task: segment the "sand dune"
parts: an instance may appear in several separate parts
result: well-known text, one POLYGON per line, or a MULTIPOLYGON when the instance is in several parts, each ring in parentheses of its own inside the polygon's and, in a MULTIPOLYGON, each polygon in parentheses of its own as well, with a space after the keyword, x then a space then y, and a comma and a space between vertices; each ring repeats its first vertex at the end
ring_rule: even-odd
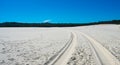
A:
POLYGON ((75 27, 59 28, 0 28, 0 65, 120 65, 120 26, 118 25, 96 25, 92 26, 75 27))

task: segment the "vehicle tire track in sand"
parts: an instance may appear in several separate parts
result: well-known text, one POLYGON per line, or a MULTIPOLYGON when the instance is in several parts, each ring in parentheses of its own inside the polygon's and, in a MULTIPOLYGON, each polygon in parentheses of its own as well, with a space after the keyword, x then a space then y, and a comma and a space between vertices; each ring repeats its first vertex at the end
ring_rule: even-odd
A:
POLYGON ((69 39, 69 41, 65 47, 60 51, 54 59, 50 60, 49 61, 47 64, 44 65, 66 65, 70 57, 72 57, 72 53, 74 53, 77 42, 77 38, 75 33, 72 32, 71 34, 72 36, 70 37, 72 37, 70 41, 69 39))
POLYGON ((105 48, 98 42, 86 34, 81 32, 80 32, 83 36, 87 38, 91 43, 90 44, 91 47, 94 47, 91 49, 93 49, 96 55, 94 55, 98 58, 96 59, 98 64, 99 65, 120 65, 120 62, 117 60, 119 59, 117 59, 105 48))

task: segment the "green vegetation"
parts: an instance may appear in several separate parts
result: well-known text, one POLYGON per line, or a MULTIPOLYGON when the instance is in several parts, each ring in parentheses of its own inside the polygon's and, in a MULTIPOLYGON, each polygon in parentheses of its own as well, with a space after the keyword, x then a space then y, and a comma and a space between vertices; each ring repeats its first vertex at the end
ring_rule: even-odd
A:
POLYGON ((103 24, 120 24, 120 20, 114 20, 110 21, 103 21, 90 23, 24 23, 12 22, 8 22, 0 23, 0 27, 67 27, 80 26, 94 25, 103 24))

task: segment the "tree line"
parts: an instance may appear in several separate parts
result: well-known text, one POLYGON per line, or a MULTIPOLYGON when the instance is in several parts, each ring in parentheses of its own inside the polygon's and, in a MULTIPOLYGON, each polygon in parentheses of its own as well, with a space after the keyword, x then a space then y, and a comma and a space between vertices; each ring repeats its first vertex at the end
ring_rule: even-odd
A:
POLYGON ((89 23, 27 23, 13 22, 6 22, 0 23, 0 27, 68 27, 81 26, 95 25, 102 24, 120 24, 120 20, 114 20, 110 21, 102 21, 89 23))

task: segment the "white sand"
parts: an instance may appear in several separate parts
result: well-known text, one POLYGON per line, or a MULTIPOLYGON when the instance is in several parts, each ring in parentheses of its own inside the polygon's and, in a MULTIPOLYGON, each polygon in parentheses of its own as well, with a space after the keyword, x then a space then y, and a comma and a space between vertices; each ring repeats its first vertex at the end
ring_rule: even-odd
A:
POLYGON ((66 42, 68 41, 70 37, 70 33, 64 30, 58 29, 46 28, 48 29, 44 28, 0 28, 0 65, 29 65, 27 64, 32 65, 43 65, 47 60, 48 62, 49 58, 56 54, 61 48, 65 46, 66 42))
POLYGON ((87 26, 77 27, 59 28, 0 28, 0 65, 47 65, 44 63, 52 64, 51 61, 52 61, 54 65, 120 65, 119 63, 120 61, 120 25, 96 25, 92 26, 87 26), (71 37, 71 32, 73 32, 76 37, 77 38, 73 37, 73 39, 69 46, 66 46, 67 42, 70 41, 71 37), (77 42, 74 42, 75 41, 77 42), (61 50, 63 51, 60 51, 61 50), (56 59, 58 60, 55 60, 56 59))
POLYGON ((69 64, 68 65, 74 65, 75 64, 75 65, 98 65, 101 64, 101 65, 120 65, 120 29, 118 25, 95 25, 95 26, 73 27, 68 29, 71 29, 75 31, 77 31, 77 34, 78 34, 77 36, 78 36, 78 38, 80 38, 80 39, 78 39, 78 44, 80 45, 77 47, 76 52, 73 54, 73 57, 71 57, 71 59, 69 60, 69 62, 68 62, 69 64), (94 58, 95 56, 94 52, 92 50, 90 50, 91 48, 89 48, 90 46, 89 46, 89 42, 91 43, 91 41, 90 40, 86 38, 86 39, 83 40, 83 38, 81 38, 82 36, 80 36, 81 34, 80 34, 82 32, 88 35, 87 36, 89 36, 93 38, 93 40, 96 40, 96 42, 92 42, 93 45, 95 43, 96 44, 96 46, 93 46, 100 49, 95 49, 96 50, 96 52, 99 58, 98 58, 98 61, 96 61, 97 59, 96 58, 94 58), (104 48, 99 48, 99 45, 104 48), (83 44, 87 44, 83 46, 83 44), (86 46, 89 46, 89 47, 86 47, 86 46), (89 48, 88 50, 87 48, 89 48), (73 58, 75 59, 73 60, 73 58), (89 42, 86 42, 89 41, 89 42), (98 64, 99 61, 99 64, 98 64), (96 43, 98 43, 96 44, 96 43), (98 51, 98 50, 100 50, 98 51), (89 51, 91 51, 89 52, 89 51), (100 56, 102 56, 100 57, 100 56), (97 44, 98 44, 98 45, 97 44), (92 53, 91 53, 92 52, 92 53), (94 56, 94 57, 93 56, 94 56), (118 61, 119 60, 119 61, 118 61))
POLYGON ((72 55, 75 50, 75 48, 77 44, 77 37, 75 33, 73 32, 72 32, 71 36, 71 40, 67 43, 69 44, 65 46, 65 47, 58 55, 55 59, 56 60, 54 60, 50 63, 48 64, 51 65, 66 65, 70 57, 72 57, 72 55))
POLYGON ((96 56, 97 64, 98 65, 119 65, 120 64, 118 60, 119 59, 114 58, 116 57, 114 56, 105 48, 98 42, 89 36, 84 33, 80 33, 87 38, 91 43, 92 44, 90 44, 92 48, 93 48, 96 53, 96 55, 94 54, 96 56))

